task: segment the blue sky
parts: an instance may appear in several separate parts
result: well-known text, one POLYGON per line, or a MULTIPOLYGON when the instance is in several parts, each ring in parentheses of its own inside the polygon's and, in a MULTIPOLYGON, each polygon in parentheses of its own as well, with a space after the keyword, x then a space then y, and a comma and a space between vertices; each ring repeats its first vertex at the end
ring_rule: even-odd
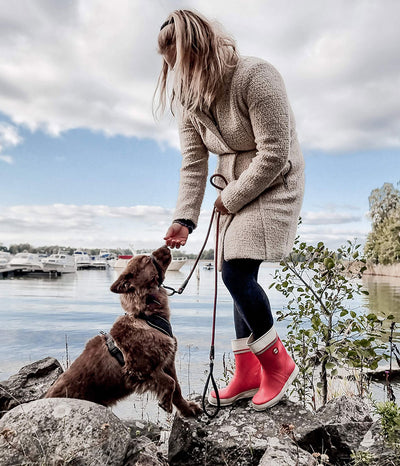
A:
MULTIPOLYGON (((333 248, 356 237, 362 242, 369 230, 368 199, 371 190, 388 182, 395 184, 400 180, 400 67, 397 48, 400 38, 395 19, 400 12, 400 5, 394 1, 372 2, 331 2, 329 15, 317 0, 273 2, 248 1, 247 16, 243 16, 240 2, 157 1, 149 2, 118 0, 111 6, 103 0, 72 1, 67 4, 49 0, 21 1, 14 5, 0 5, 0 52, 3 58, 0 67, 0 243, 60 244, 79 247, 155 247, 159 245, 172 217, 178 186, 180 161, 179 142, 174 121, 168 116, 157 123, 151 116, 151 101, 161 62, 156 52, 156 39, 159 26, 172 8, 194 8, 221 22, 236 39, 241 53, 261 57, 273 63, 283 75, 296 117, 299 137, 306 161, 306 189, 302 212, 303 222, 299 233, 309 242, 324 241, 333 248)), ((208 187, 199 226, 186 247, 186 252, 196 252, 204 234, 215 196, 214 188, 208 187)), ((214 170, 216 156, 210 156, 210 173, 214 170)))

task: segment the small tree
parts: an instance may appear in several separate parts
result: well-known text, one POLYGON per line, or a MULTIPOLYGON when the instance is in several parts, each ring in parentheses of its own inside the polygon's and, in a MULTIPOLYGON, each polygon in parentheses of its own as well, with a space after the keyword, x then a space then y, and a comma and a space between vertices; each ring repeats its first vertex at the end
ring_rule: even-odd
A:
POLYGON ((293 386, 305 406, 309 402, 315 409, 315 385, 321 390, 323 405, 328 401, 328 379, 338 376, 338 369, 356 367, 362 372, 359 387, 361 395, 364 387, 363 372, 365 368, 375 369, 381 359, 386 357, 382 352, 384 348, 380 338, 383 331, 381 323, 383 318, 372 313, 366 314, 359 309, 354 309, 353 297, 358 294, 368 294, 355 279, 361 277, 365 267, 365 261, 360 256, 358 250, 360 246, 351 243, 332 252, 321 241, 316 247, 296 240, 293 252, 281 263, 282 269, 276 271, 272 285, 289 299, 286 309, 278 312, 278 320, 289 319, 286 344, 300 368, 300 375, 293 386), (315 374, 320 366, 319 380, 316 385, 315 374))

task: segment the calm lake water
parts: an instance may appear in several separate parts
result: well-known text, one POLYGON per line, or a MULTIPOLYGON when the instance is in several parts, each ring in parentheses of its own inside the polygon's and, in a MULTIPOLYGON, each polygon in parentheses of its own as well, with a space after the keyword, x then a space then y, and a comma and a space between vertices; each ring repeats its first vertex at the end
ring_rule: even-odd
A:
MULTIPOLYGON (((19 370, 23 365, 48 356, 56 357, 65 367, 66 359, 66 340, 68 344, 69 359, 73 361, 82 351, 86 341, 102 330, 107 332, 117 317, 122 313, 118 296, 108 291, 117 274, 113 269, 101 270, 81 270, 74 274, 68 274, 55 278, 31 275, 16 278, 0 279, 0 380, 4 380, 19 370)), ((213 305, 214 271, 205 270, 200 266, 198 277, 194 274, 184 293, 170 298, 173 331, 178 341, 177 370, 184 394, 203 391, 208 365, 213 305)), ((396 322, 400 324, 400 278, 380 277, 365 277, 363 282, 370 295, 357 297, 353 307, 368 309, 376 313, 393 313, 396 317, 396 322)), ((218 290, 215 380, 222 378, 222 360, 224 353, 230 356, 230 341, 234 336, 231 299, 220 280, 218 290)), ((157 408, 156 402, 145 396, 140 398, 130 398, 118 404, 113 410, 122 418, 164 418, 157 408)), ((271 264, 262 264, 260 271, 260 282, 267 292, 274 313, 285 306, 285 297, 274 289, 268 290, 276 267, 271 264)), ((168 272, 165 284, 176 288, 180 286, 190 270, 191 260, 178 272, 168 272)), ((276 326, 281 337, 285 337, 285 324, 278 322, 276 326)))

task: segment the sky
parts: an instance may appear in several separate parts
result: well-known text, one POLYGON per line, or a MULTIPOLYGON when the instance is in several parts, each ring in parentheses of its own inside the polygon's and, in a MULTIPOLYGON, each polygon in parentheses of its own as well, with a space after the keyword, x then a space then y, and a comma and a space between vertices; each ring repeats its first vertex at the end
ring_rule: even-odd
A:
MULTIPOLYGON (((30 243, 35 246, 55 244, 80 248, 154 248, 163 244, 163 237, 172 219, 178 188, 181 157, 176 123, 170 114, 155 122, 152 113, 152 99, 162 61, 157 52, 157 37, 160 26, 173 9, 194 9, 220 23, 236 39, 240 54, 260 57, 272 63, 282 74, 296 119, 297 130, 306 164, 306 187, 299 231, 301 239, 313 243, 323 240, 331 249, 353 239, 362 244, 370 230, 368 195, 388 181, 396 186, 400 179, 400 30, 398 26, 400 3, 396 0, 304 0, 190 1, 168 0, 113 0, 19 0, 15 2, 0 2, 0 210, 0 244, 30 243)), ((208 185, 198 227, 183 250, 189 253, 198 251, 203 240, 216 194, 214 188, 208 185)), ((216 156, 210 155, 209 174, 215 170, 216 156)))

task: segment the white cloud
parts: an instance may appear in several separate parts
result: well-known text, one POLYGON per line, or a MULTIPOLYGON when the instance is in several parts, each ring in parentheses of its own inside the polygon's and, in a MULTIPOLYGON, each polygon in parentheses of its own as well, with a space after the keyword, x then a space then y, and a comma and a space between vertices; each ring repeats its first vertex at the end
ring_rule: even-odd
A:
POLYGON ((11 155, 6 155, 2 153, 4 149, 16 146, 22 142, 22 138, 19 134, 18 129, 13 125, 8 124, 0 121, 0 161, 4 162, 11 165, 14 163, 14 159, 11 155))
POLYGON ((351 2, 340 0, 327 4, 318 0, 269 2, 253 0, 246 3, 246 15, 243 14, 243 1, 193 1, 187 6, 180 0, 165 2, 146 2, 138 0, 73 0, 61 3, 21 1, 0 3, 1 28, 0 33, 0 111, 10 116, 15 123, 25 125, 34 130, 41 128, 54 135, 71 128, 83 127, 115 134, 151 138, 177 146, 178 140, 175 128, 166 120, 156 126, 151 115, 151 101, 161 61, 156 52, 156 39, 160 25, 171 10, 189 6, 221 21, 237 39, 240 51, 244 54, 259 56, 273 62, 284 76, 298 125, 298 132, 304 148, 338 151, 394 147, 400 147, 400 93, 400 64, 398 57, 400 3, 395 0, 371 1, 355 0, 351 2))
MULTIPOLYGON (((8 245, 27 242, 35 246, 52 245, 56 244, 66 246, 124 248, 132 244, 138 249, 157 247, 164 243, 163 239, 172 217, 172 210, 157 206, 120 206, 114 207, 102 205, 76 205, 55 204, 51 205, 21 205, 2 208, 0 214, 1 243, 8 245)), ((203 211, 200 216, 199 228, 190 236, 190 240, 185 250, 189 252, 198 252, 204 239, 208 225, 211 212, 203 211)), ((211 239, 208 248, 213 248, 211 239)))
POLYGON ((0 161, 2 161, 8 164, 12 165, 14 162, 14 161, 13 157, 5 155, 0 155, 0 161))
MULTIPOLYGON (((164 243, 163 238, 172 218, 173 211, 164 207, 140 205, 134 206, 80 205, 54 204, 52 205, 21 205, 2 208, 0 214, 0 239, 3 244, 29 243, 35 246, 52 245, 87 247, 127 248, 132 243, 136 249, 155 248, 164 243)), ((330 247, 337 247, 350 239, 356 238, 363 242, 370 228, 369 223, 362 217, 357 216, 352 219, 346 212, 302 212, 303 222, 298 230, 303 240, 312 243, 323 241, 330 247)), ((199 226, 190 236, 184 251, 198 254, 205 238, 212 211, 205 210, 200 213, 199 226)), ((212 234, 206 249, 215 247, 212 234)))
POLYGON ((327 211, 322 211, 315 212, 311 211, 307 211, 302 214, 302 220, 305 225, 317 225, 338 224, 351 223, 358 222, 362 220, 362 215, 353 215, 355 214, 345 212, 327 211))

